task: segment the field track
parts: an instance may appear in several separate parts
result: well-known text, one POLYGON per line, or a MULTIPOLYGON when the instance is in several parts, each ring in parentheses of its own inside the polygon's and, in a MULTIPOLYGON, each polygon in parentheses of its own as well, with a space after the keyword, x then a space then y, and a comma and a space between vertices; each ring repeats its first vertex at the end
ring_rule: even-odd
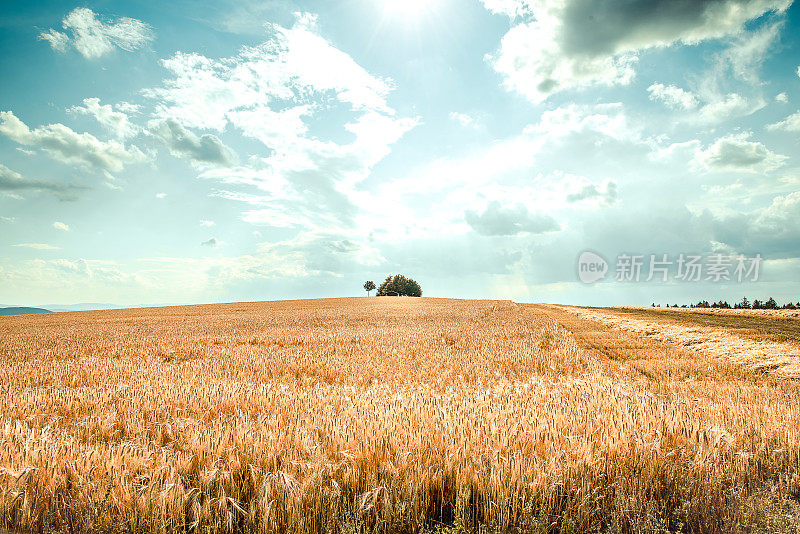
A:
POLYGON ((791 341, 760 340, 711 326, 602 310, 509 302, 387 297, 249 303, 0 317, 0 531, 71 532, 387 532, 480 531, 489 532, 797 532, 800 494, 800 382, 788 373, 793 355, 783 352, 778 367, 719 353, 719 342, 755 343, 761 348, 794 346, 791 341), (697 336, 701 343, 680 343, 683 334, 697 336))

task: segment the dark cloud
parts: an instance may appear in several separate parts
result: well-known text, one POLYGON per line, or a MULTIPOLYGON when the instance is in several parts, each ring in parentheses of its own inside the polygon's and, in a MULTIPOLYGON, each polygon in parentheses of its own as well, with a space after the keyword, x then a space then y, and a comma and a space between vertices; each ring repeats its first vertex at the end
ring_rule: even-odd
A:
POLYGON ((578 255, 585 250, 596 251, 613 265, 620 254, 643 255, 649 262, 649 256, 666 254, 674 261, 680 254, 708 256, 719 253, 752 257, 759 253, 765 260, 790 260, 800 258, 800 226, 794 222, 800 220, 800 191, 774 198, 770 205, 764 208, 722 216, 713 214, 707 210, 696 212, 676 203, 666 203, 652 209, 627 209, 619 206, 595 212, 583 221, 582 225, 552 241, 532 242, 524 249, 525 275, 530 284, 575 282, 574 267, 578 255))
POLYGON ((186 157, 191 160, 198 163, 225 166, 231 166, 237 163, 238 159, 234 151, 223 143, 217 136, 210 134, 197 135, 183 127, 177 120, 171 118, 158 122, 151 123, 148 130, 165 144, 173 155, 186 157))
POLYGON ((0 164, 0 191, 14 192, 29 191, 46 191, 51 193, 63 200, 73 200, 77 198, 76 193, 87 188, 68 184, 63 184, 50 181, 31 179, 24 177, 18 173, 0 164))
POLYGON ((201 243, 201 246, 212 248, 214 248, 218 247, 220 243, 217 239, 213 237, 201 243))
POLYGON ((718 140, 705 151, 698 155, 700 160, 709 170, 721 170, 768 171, 779 167, 784 164, 786 157, 772 152, 761 142, 748 140, 749 135, 744 134, 724 137, 718 140))
POLYGON ((606 204, 612 204, 616 202, 618 193, 617 183, 613 181, 609 181, 604 188, 599 188, 594 184, 587 184, 578 192, 568 194, 566 198, 567 202, 572 203, 579 202, 585 200, 597 199, 606 204))
POLYGON ((344 240, 332 241, 328 244, 330 249, 334 252, 345 253, 351 253, 360 250, 360 245, 348 239, 342 239, 344 240))
MULTIPOLYGON (((640 51, 679 43, 691 45, 712 39, 727 38, 742 32, 746 23, 774 11, 784 12, 793 0, 504 0, 500 2, 483 0, 488 8, 505 12, 514 18, 521 13, 528 15, 510 29, 503 39, 494 63, 495 69, 506 77, 506 86, 521 93, 535 102, 541 102, 557 91, 593 85, 625 85, 632 81, 640 51)), ((754 60, 738 61, 739 67, 754 60)))
POLYGON ((752 254, 759 253, 766 258, 784 259, 797 258, 800 254, 800 225, 796 222, 800 220, 800 191, 783 196, 776 196, 768 207, 751 213, 741 213, 714 219, 713 226, 715 240, 726 244, 739 251, 752 254))
POLYGON ((680 40, 690 43, 731 34, 741 28, 744 23, 769 11, 786 9, 792 0, 572 0, 567 3, 562 16, 563 25, 562 48, 565 53, 591 56, 612 55, 621 51, 671 43, 680 40))
POLYGON ((540 233, 558 230, 559 226, 552 217, 542 214, 530 213, 525 206, 519 205, 513 208, 503 208, 498 201, 492 201, 481 215, 473 210, 466 210, 465 215, 465 220, 478 234, 489 236, 505 236, 516 235, 524 232, 531 233, 540 233))

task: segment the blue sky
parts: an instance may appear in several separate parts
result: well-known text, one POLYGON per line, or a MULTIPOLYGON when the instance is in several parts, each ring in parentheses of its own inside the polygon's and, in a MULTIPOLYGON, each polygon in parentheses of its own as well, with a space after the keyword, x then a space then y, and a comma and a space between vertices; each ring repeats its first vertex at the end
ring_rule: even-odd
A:
POLYGON ((789 0, 714 0, 690 2, 639 0, 355 0, 324 2, 274 1, 251 2, 69 2, 5 3, 0 28, 0 303, 22 305, 109 302, 134 305, 359 295, 362 282, 399 272, 418 279, 426 295, 593 304, 640 304, 773 296, 780 301, 800 299, 800 173, 797 148, 800 137, 800 8, 789 0), (614 273, 622 254, 649 256, 762 257, 758 280, 718 280, 615 280, 614 273), (595 284, 583 284, 577 277, 577 257, 589 249, 609 261, 609 276, 595 284))

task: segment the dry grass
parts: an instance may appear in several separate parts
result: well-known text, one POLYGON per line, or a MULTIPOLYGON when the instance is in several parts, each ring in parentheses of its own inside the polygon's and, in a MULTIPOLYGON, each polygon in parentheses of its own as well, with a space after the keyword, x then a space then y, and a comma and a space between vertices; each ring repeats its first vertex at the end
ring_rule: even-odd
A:
POLYGON ((791 342, 800 345, 800 313, 796 310, 757 310, 678 308, 626 308, 592 308, 596 310, 651 320, 705 326, 728 331, 740 336, 757 341, 791 342))
POLYGON ((622 532, 775 530, 795 529, 793 500, 800 497, 800 396, 796 383, 769 376, 761 377, 691 352, 665 361, 663 349, 644 344, 619 359, 612 347, 582 348, 591 335, 571 333, 540 308, 499 301, 463 301, 388 297, 130 310, 4 318, 0 321, 0 527, 30 531, 218 532, 417 532, 436 529, 500 531, 622 532))
POLYGON ((658 312, 679 313, 697 316, 728 316, 759 319, 760 318, 800 321, 800 310, 796 309, 747 309, 725 308, 677 308, 673 307, 669 308, 635 307, 623 307, 619 308, 603 308, 601 309, 624 310, 634 310, 658 312))
POLYGON ((714 315, 702 312, 679 312, 638 309, 614 308, 592 308, 562 307, 566 310, 582 318, 592 320, 611 328, 623 330, 626 334, 634 333, 687 348, 694 353, 698 353, 708 359, 714 359, 722 364, 731 363, 757 373, 769 373, 788 378, 800 378, 800 345, 795 341, 800 330, 800 322, 794 320, 767 318, 760 316, 730 313, 714 315), (793 341, 772 341, 778 335, 780 340, 788 338, 793 341))

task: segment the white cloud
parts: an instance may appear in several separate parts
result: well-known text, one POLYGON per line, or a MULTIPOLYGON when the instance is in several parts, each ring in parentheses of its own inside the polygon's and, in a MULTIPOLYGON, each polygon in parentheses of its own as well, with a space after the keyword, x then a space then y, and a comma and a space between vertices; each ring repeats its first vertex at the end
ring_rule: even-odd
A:
MULTIPOLYGON (((418 119, 406 118, 396 118, 372 111, 363 112, 355 121, 344 124, 344 129, 355 135, 355 141, 350 145, 339 151, 344 155, 357 157, 365 168, 371 167, 390 153, 390 147, 398 141, 408 132, 419 124, 418 119)), ((363 173, 360 177, 364 177, 363 173)))
POLYGON ((200 222, 200 226, 205 227, 210 227, 215 226, 215 222, 210 220, 201 220, 200 222))
POLYGON ((125 273, 115 262, 104 260, 78 259, 73 261, 61 258, 50 260, 37 259, 25 261, 6 269, 2 269, 2 273, 14 284, 25 289, 28 298, 43 299, 53 299, 55 294, 74 302, 79 299, 100 300, 114 294, 115 300, 125 293, 129 303, 140 303, 143 293, 156 292, 163 295, 171 290, 170 286, 180 280, 179 273, 175 273, 175 277, 161 283, 157 280, 164 272, 125 273))
POLYGON ((698 103, 698 99, 692 92, 684 90, 674 85, 667 86, 660 83, 656 83, 647 88, 651 100, 655 101, 658 100, 662 101, 668 106, 673 109, 691 110, 697 107, 698 103))
POLYGON ((409 169, 407 176, 393 180, 381 185, 378 194, 381 200, 375 203, 361 204, 367 209, 375 209, 378 216, 388 220, 387 225, 409 224, 403 221, 414 220, 414 214, 394 199, 399 195, 414 195, 422 193, 427 196, 438 195, 467 183, 471 189, 477 189, 503 175, 532 166, 545 141, 544 137, 530 131, 517 136, 493 143, 463 157, 442 158, 427 164, 420 169, 409 169))
POLYGON ((85 277, 92 277, 93 272, 88 262, 84 259, 80 259, 76 261, 72 261, 64 259, 57 259, 47 262, 47 265, 51 266, 56 269, 65 273, 74 274, 85 277))
POLYGON ((735 118, 749 115, 766 106, 766 102, 759 98, 751 100, 736 93, 731 93, 723 96, 714 95, 706 104, 702 106, 692 118, 696 122, 710 124, 721 122, 735 118))
MULTIPOLYGON (((339 278, 346 274, 362 273, 365 266, 381 265, 385 260, 376 248, 363 241, 332 233, 303 233, 288 240, 261 244, 253 254, 229 257, 216 255, 210 255, 199 258, 149 258, 140 261, 153 266, 159 274, 159 283, 163 283, 164 279, 184 280, 188 278, 192 280, 191 287, 228 286, 237 285, 248 282, 279 279, 284 283, 291 283, 295 279, 322 276, 329 278, 339 278)), ((141 279, 146 276, 147 269, 140 272, 141 279)))
POLYGON ((634 77, 634 68, 637 58, 631 54, 621 54, 617 56, 603 56, 595 57, 584 55, 571 56, 564 53, 556 35, 560 32, 560 21, 547 13, 533 21, 520 24, 514 27, 503 37, 499 53, 492 60, 495 69, 505 77, 504 83, 507 88, 520 93, 536 104, 541 102, 552 94, 566 89, 587 87, 591 85, 628 85, 634 77))
POLYGON ((58 250, 61 248, 59 247, 47 244, 35 243, 22 243, 16 244, 11 246, 18 247, 29 248, 37 250, 58 250))
POLYGON ((131 123, 127 114, 122 111, 115 111, 111 105, 101 105, 99 98, 87 98, 83 100, 83 106, 73 106, 68 109, 69 112, 74 113, 92 116, 102 126, 118 138, 123 139, 133 136, 138 132, 139 128, 131 123))
POLYGON ((393 117, 395 113, 385 101, 392 88, 392 81, 372 76, 346 54, 337 49, 316 33, 315 17, 302 14, 291 30, 272 24, 269 29, 273 36, 269 41, 253 47, 243 47, 235 57, 213 60, 197 54, 178 53, 161 63, 174 75, 160 87, 146 90, 143 94, 157 101, 156 112, 161 117, 178 119, 184 126, 222 131, 229 123, 247 135, 260 140, 270 147, 279 150, 288 148, 307 134, 306 120, 322 108, 330 106, 329 95, 355 112, 372 113, 393 117))
POLYGON ((41 33, 39 36, 40 39, 48 41, 55 52, 65 53, 68 49, 71 42, 70 38, 65 34, 51 29, 46 32, 41 33))
POLYGON ((779 103, 788 103, 789 99, 787 93, 785 92, 781 92, 775 96, 775 101, 779 103))
POLYGON ((754 84, 760 84, 759 73, 760 69, 770 49, 774 44, 785 24, 785 20, 780 20, 764 25, 754 32, 740 32, 730 46, 718 54, 717 61, 730 68, 734 76, 744 81, 754 84))
POLYGON ((638 129, 630 123, 622 103, 616 103, 599 104, 591 106, 571 104, 543 112, 538 123, 534 125, 526 127, 525 132, 529 134, 533 133, 552 138, 562 137, 572 133, 589 131, 598 133, 609 138, 620 140, 637 140, 641 137, 638 129))
POLYGON ((555 231, 559 229, 558 223, 549 215, 529 212, 524 205, 518 204, 512 207, 504 207, 497 201, 491 201, 482 213, 471 210, 465 211, 465 220, 477 233, 487 236, 503 236, 516 235, 522 233, 539 233, 555 231))
MULTIPOLYGON (((612 146, 624 146, 629 153, 631 147, 641 146, 644 154, 648 149, 638 127, 630 123, 623 105, 619 103, 586 106, 572 104, 544 112, 538 122, 525 127, 519 135, 499 140, 460 156, 442 158, 417 168, 410 168, 406 175, 380 185, 374 196, 359 203, 361 211, 358 220, 361 227, 379 228, 393 239, 399 233, 434 237, 438 233, 463 233, 469 230, 463 218, 465 208, 477 211, 484 210, 487 202, 496 201, 505 206, 511 201, 535 202, 537 206, 546 205, 550 208, 565 207, 567 194, 579 192, 585 186, 602 180, 573 179, 561 175, 552 177, 547 192, 535 177, 545 161, 550 162, 574 151, 580 151, 585 158, 587 149, 605 153, 612 146), (436 198, 436 209, 425 209, 425 213, 418 213, 413 206, 418 203, 421 194, 425 198, 436 198)), ((584 210, 598 204, 587 202, 579 207, 584 210)), ((571 158, 573 164, 578 158, 571 158)))
POLYGON ((57 221, 53 223, 53 227, 58 230, 63 231, 69 231, 70 227, 66 224, 62 222, 57 221))
POLYGON ((135 104, 125 101, 121 101, 114 104, 114 108, 118 111, 127 114, 128 116, 137 114, 141 113, 142 109, 142 105, 135 104))
MULTIPOLYGON (((783 195, 774 196, 770 204, 762 208, 746 213, 731 211, 714 221, 715 237, 737 249, 757 251, 767 258, 797 258, 797 244, 800 239, 800 229, 796 223, 800 216, 800 192, 794 191, 783 195)), ((787 273, 789 279, 793 276, 787 273)))
POLYGON ((291 228, 300 226, 311 227, 316 226, 314 215, 298 209, 293 214, 285 208, 284 203, 276 203, 274 207, 269 207, 245 211, 242 216, 242 220, 251 224, 261 226, 269 226, 277 228, 291 228))
POLYGON ((770 151, 762 142, 748 140, 752 135, 748 132, 738 134, 734 134, 719 139, 705 150, 698 151, 695 157, 695 162, 708 170, 718 171, 767 172, 783 166, 787 157, 770 151))
POLYGON ((394 114, 387 105, 385 99, 392 86, 390 81, 374 77, 361 67, 347 54, 337 49, 316 33, 316 16, 304 14, 290 31, 274 27, 284 38, 287 47, 282 59, 286 66, 286 74, 295 79, 297 84, 302 87, 312 87, 318 91, 333 91, 339 100, 351 104, 354 109, 379 111, 394 114))
POLYGON ((158 199, 163 199, 167 197, 167 194, 162 192, 158 193, 156 193, 155 196, 158 199))
POLYGON ((16 218, 14 217, 0 216, 0 221, 8 223, 12 223, 15 222, 16 218))
POLYGON ((54 51, 65 53, 71 46, 88 59, 98 58, 110 53, 116 47, 126 51, 131 51, 139 49, 145 46, 155 38, 150 26, 140 20, 124 17, 114 20, 103 21, 89 8, 76 8, 63 19, 62 26, 66 33, 59 32, 52 29, 40 34, 39 38, 49 42, 54 51))
POLYGON ((681 120, 688 122, 707 124, 713 124, 734 118, 749 115, 766 106, 766 102, 762 98, 748 99, 737 93, 732 93, 721 95, 712 90, 704 90, 705 98, 701 98, 694 93, 673 85, 665 85, 661 83, 656 83, 647 88, 651 101, 661 101, 671 109, 691 113, 685 114, 681 120))
POLYGON ((255 205, 260 209, 245 212, 244 220, 256 224, 266 224, 284 227, 290 226, 312 230, 322 228, 330 230, 354 226, 353 218, 363 204, 357 200, 360 194, 358 184, 369 175, 371 168, 390 151, 388 146, 416 124, 414 119, 394 119, 378 113, 366 112, 353 122, 347 123, 344 128, 356 136, 354 142, 344 145, 303 138, 296 139, 293 144, 267 158, 251 158, 249 165, 226 170, 207 170, 200 177, 255 186, 264 193, 256 195, 238 192, 221 192, 221 196, 255 205))
POLYGON ((769 130, 774 131, 778 130, 783 131, 800 131, 800 109, 797 112, 789 116, 782 120, 772 124, 767 125, 766 128, 769 130))
POLYGON ((481 125, 479 120, 474 116, 469 114, 454 111, 450 112, 448 116, 450 120, 456 122, 465 128, 476 129, 480 129, 481 125))
POLYGON ((702 151, 702 143, 698 140, 694 139, 688 141, 671 143, 665 146, 660 145, 656 145, 653 150, 649 155, 650 160, 663 163, 679 161, 683 162, 695 156, 702 151))
POLYGON ((525 0, 482 0, 482 2, 488 11, 497 14, 503 14, 511 18, 521 17, 531 14, 531 8, 525 0))
POLYGON ((758 211, 758 215, 754 222, 753 227, 760 235, 754 242, 766 242, 783 239, 790 254, 796 254, 796 244, 800 235, 796 222, 800 217, 800 190, 784 195, 774 197, 771 204, 765 208, 758 211))
POLYGON ((390 147, 419 123, 418 119, 398 117, 386 100, 392 88, 391 80, 373 76, 318 34, 315 17, 301 13, 295 25, 289 29, 269 24, 270 40, 256 46, 244 47, 232 58, 212 59, 196 54, 178 53, 162 63, 172 75, 158 87, 144 91, 145 96, 156 101, 156 115, 163 121, 175 120, 187 128, 223 131, 230 125, 245 136, 260 140, 269 150, 269 157, 253 156, 244 164, 223 169, 211 168, 204 170, 200 178, 259 188, 259 195, 227 190, 215 194, 256 206, 244 214, 244 220, 255 224, 290 225, 307 229, 349 227, 357 210, 353 200, 359 194, 356 186, 368 176, 373 166, 390 152, 390 147), (309 133, 309 125, 317 113, 334 108, 343 119, 337 124, 349 142, 333 142, 309 133))
POLYGON ((104 142, 87 133, 79 134, 59 123, 39 127, 32 130, 10 111, 0 111, 0 133, 20 144, 28 146, 39 146, 56 159, 65 163, 76 164, 109 172, 120 172, 126 164, 140 162, 146 159, 143 153, 135 146, 127 147, 115 141, 104 142))
POLYGON ((213 27, 224 32, 252 36, 263 36, 264 30, 264 21, 273 20, 278 17, 297 12, 298 7, 294 0, 270 0, 266 2, 262 0, 241 0, 236 2, 215 3, 206 7, 210 8, 204 10, 205 16, 204 21, 213 27))
POLYGON ((268 142, 285 137, 303 135, 307 129, 302 120, 321 104, 309 99, 332 93, 338 101, 357 111, 370 110, 393 115, 385 100, 392 87, 391 81, 372 76, 345 53, 337 49, 316 33, 316 18, 303 14, 290 30, 270 23, 271 40, 253 47, 243 47, 237 56, 216 60, 196 54, 177 53, 171 58, 161 62, 175 77, 165 81, 164 86, 143 91, 145 95, 158 100, 157 113, 163 117, 175 117, 188 127, 221 130, 229 123, 244 130, 245 134, 268 142))
MULTIPOLYGON (((359 239, 355 239, 329 232, 322 231, 302 234, 288 240, 261 245, 257 255, 251 260, 259 269, 267 272, 268 277, 282 272, 289 277, 295 277, 324 274, 340 277, 344 274, 359 272, 366 266, 377 266, 386 261, 377 248, 359 239)), ((246 277, 259 276, 257 271, 248 272, 239 270, 238 277, 246 277)))
MULTIPOLYGON (((632 80, 638 53, 644 50, 676 44, 694 45, 704 41, 739 34, 746 23, 770 11, 785 11, 793 0, 709 0, 693 2, 675 2, 671 0, 605 0, 599 3, 594 0, 531 0, 509 1, 483 0, 486 7, 494 12, 502 12, 513 17, 530 14, 532 19, 518 23, 503 37, 499 52, 492 58, 495 69, 505 77, 505 86, 522 94, 535 103, 541 102, 555 92, 594 85, 624 85, 632 80)), ((772 36, 769 30, 764 30, 763 35, 741 44, 728 55, 735 69, 745 68, 771 41, 772 36)))

